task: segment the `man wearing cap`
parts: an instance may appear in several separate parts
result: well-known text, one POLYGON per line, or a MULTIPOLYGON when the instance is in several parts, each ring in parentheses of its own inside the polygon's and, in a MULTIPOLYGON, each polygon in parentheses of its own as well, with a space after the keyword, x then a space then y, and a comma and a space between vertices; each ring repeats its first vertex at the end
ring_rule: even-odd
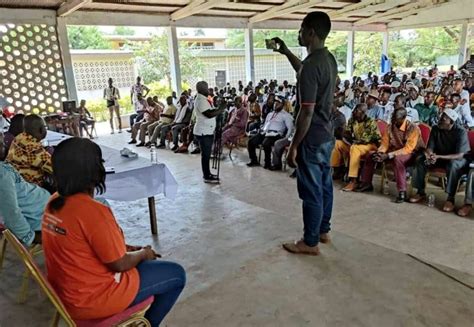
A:
POLYGON ((407 84, 407 88, 409 97, 406 103, 406 107, 408 108, 412 108, 414 109, 417 104, 420 104, 424 102, 424 101, 423 97, 419 95, 419 88, 415 85, 411 84, 407 84))
POLYGON ((260 166, 256 153, 256 148, 260 145, 262 145, 265 153, 265 160, 264 169, 271 169, 271 157, 272 147, 276 141, 284 137, 289 138, 293 130, 293 117, 287 111, 283 110, 284 106, 285 98, 277 94, 274 101, 274 111, 270 112, 267 116, 261 132, 250 138, 248 144, 248 149, 250 160, 250 162, 246 165, 250 167, 256 166, 260 166))
POLYGON ((391 95, 389 99, 390 102, 393 102, 396 96, 400 94, 401 93, 400 90, 401 83, 398 81, 393 81, 390 86, 391 90, 391 95))
POLYGON ((436 124, 438 119, 438 106, 434 105, 435 93, 433 92, 427 92, 424 98, 424 102, 416 104, 414 109, 416 109, 418 113, 419 119, 420 122, 432 126, 436 124))
POLYGON ((456 122, 459 118, 457 113, 453 110, 448 108, 443 111, 438 124, 432 127, 429 140, 425 152, 417 157, 414 172, 413 185, 417 190, 417 194, 410 198, 410 203, 418 203, 424 201, 426 197, 425 188, 425 177, 429 168, 442 168, 446 169, 447 181, 446 192, 448 196, 442 210, 446 212, 452 212, 454 209, 454 201, 460 177, 465 173, 467 166, 467 161, 463 156, 470 151, 470 147, 466 130, 456 122))
POLYGON ((383 120, 384 118, 384 113, 381 109, 377 103, 378 102, 379 94, 377 90, 371 90, 367 97, 366 102, 368 110, 367 111, 367 116, 375 120, 383 120))

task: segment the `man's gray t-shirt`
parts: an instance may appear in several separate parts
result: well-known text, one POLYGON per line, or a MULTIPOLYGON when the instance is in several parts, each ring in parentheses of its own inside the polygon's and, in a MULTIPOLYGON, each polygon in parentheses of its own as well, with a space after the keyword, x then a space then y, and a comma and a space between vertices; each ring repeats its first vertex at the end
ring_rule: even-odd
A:
POLYGON ((331 121, 332 103, 333 105, 337 72, 337 64, 333 55, 329 52, 327 48, 322 48, 314 51, 303 60, 298 76, 298 82, 300 106, 300 110, 304 110, 303 105, 315 105, 314 111, 310 127, 304 139, 304 143, 310 145, 319 145, 325 143, 334 139, 333 132, 333 126, 331 121))

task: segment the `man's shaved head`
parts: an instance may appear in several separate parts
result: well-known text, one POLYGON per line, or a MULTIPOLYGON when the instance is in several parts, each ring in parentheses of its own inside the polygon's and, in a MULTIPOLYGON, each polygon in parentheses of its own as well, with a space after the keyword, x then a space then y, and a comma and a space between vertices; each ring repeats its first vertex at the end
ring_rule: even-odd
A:
POLYGON ((40 116, 36 115, 32 115, 26 116, 23 121, 24 125, 24 132, 34 137, 39 141, 40 141, 45 138, 46 134, 46 126, 44 120, 40 116))
POLYGON ((196 84, 196 88, 197 92, 203 95, 208 96, 209 94, 209 90, 208 83, 205 81, 200 81, 196 84))

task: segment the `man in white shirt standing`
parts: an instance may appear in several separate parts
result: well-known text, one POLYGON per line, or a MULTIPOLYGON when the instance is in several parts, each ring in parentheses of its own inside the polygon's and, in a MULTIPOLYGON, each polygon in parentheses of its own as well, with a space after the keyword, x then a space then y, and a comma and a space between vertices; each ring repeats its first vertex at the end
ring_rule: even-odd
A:
POLYGON ((104 89, 103 97, 107 102, 107 108, 109 109, 110 121, 111 130, 111 134, 114 134, 114 129, 113 120, 114 112, 117 119, 118 125, 118 132, 121 133, 122 126, 121 124, 120 109, 118 101, 120 97, 119 89, 113 86, 113 82, 112 78, 108 78, 108 87, 104 89))
POLYGON ((267 115, 263 128, 258 134, 250 138, 247 149, 248 147, 250 162, 246 165, 250 167, 256 166, 260 166, 256 153, 256 148, 260 145, 262 145, 265 153, 265 160, 264 169, 271 169, 271 157, 272 147, 276 141, 284 137, 289 138, 293 130, 293 117, 287 112, 283 110, 285 98, 280 96, 275 96, 274 110, 267 115))
POLYGON ((193 131, 194 136, 199 142, 201 150, 201 161, 204 183, 219 183, 219 178, 215 175, 211 174, 210 169, 210 159, 214 138, 214 134, 216 126, 216 117, 224 112, 225 108, 225 101, 220 102, 218 110, 213 108, 210 100, 208 100, 209 90, 208 83, 204 81, 200 81, 196 85, 197 94, 194 105, 194 113, 196 117, 196 122, 193 131))
MULTIPOLYGON (((146 98, 150 90, 149 88, 141 83, 141 77, 137 76, 137 83, 131 86, 131 103, 134 107, 136 114, 139 114, 139 112, 142 108, 142 107, 138 98, 138 94, 141 94, 143 98, 147 99, 146 98)), ((134 120, 136 116, 132 119, 133 114, 132 116, 131 114, 130 121, 130 128, 133 126, 134 120)))

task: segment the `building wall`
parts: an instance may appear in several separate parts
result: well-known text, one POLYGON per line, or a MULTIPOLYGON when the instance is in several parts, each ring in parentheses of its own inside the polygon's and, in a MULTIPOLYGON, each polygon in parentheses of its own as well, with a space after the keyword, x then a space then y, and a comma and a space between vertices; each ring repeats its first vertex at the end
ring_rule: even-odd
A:
MULTIPOLYGON (((215 85, 215 78, 216 70, 226 70, 226 81, 234 85, 240 80, 246 83, 245 64, 245 54, 243 49, 241 50, 210 50, 202 51, 197 55, 203 63, 205 68, 203 76, 195 76, 189 77, 183 76, 183 79, 188 81, 192 86, 201 79, 207 80, 210 85, 215 85)), ((255 49, 255 77, 257 81, 264 79, 276 79, 280 81, 287 80, 291 83, 296 82, 296 74, 291 66, 285 56, 268 50, 255 49)), ((293 49, 293 51, 301 58, 303 54, 300 48, 293 49)))
MULTIPOLYGON (((72 50, 72 60, 79 99, 94 99, 101 98, 103 89, 107 86, 107 81, 109 77, 113 78, 115 86, 119 88, 122 96, 127 94, 137 75, 137 68, 133 62, 133 52, 110 50, 72 50)), ((204 69, 202 76, 183 76, 182 79, 192 87, 200 80, 207 80, 210 86, 215 86, 216 70, 224 70, 226 74, 226 81, 235 87, 239 80, 246 83, 245 64, 245 57, 244 50, 216 50, 203 50, 197 53, 197 58, 203 63, 204 69)), ((285 56, 262 49, 255 49, 255 80, 267 79, 288 80, 290 84, 295 82, 297 76, 285 56)), ((292 50, 300 57, 303 55, 300 47, 292 50)))
POLYGON ((21 25, 7 24, 9 25, 0 25, 0 97, 4 97, 12 106, 15 111, 45 115, 61 111, 62 101, 67 100, 67 90, 64 78, 64 73, 57 33, 55 26, 46 24, 36 25, 25 24, 21 25))

